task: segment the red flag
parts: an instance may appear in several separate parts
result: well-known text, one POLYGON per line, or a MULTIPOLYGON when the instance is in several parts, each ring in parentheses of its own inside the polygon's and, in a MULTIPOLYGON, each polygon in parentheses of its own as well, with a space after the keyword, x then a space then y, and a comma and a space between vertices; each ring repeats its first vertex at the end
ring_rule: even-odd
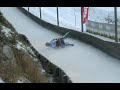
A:
POLYGON ((83 24, 87 22, 86 21, 88 20, 88 13, 89 7, 82 7, 83 20, 83 24))

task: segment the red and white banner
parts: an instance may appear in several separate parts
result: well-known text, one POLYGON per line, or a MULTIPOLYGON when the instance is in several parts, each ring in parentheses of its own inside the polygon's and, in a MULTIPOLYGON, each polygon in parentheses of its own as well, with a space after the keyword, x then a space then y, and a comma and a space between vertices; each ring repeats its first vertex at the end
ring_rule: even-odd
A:
POLYGON ((83 24, 87 22, 86 21, 88 20, 88 15, 89 7, 82 7, 82 11, 83 19, 83 24))

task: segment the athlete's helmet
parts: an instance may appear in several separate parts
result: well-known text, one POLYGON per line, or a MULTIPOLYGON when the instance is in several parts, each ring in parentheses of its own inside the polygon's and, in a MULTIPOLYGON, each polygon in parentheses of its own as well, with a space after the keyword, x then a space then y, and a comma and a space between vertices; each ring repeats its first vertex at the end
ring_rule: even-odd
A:
POLYGON ((46 46, 50 46, 50 42, 49 44, 47 41, 46 46))

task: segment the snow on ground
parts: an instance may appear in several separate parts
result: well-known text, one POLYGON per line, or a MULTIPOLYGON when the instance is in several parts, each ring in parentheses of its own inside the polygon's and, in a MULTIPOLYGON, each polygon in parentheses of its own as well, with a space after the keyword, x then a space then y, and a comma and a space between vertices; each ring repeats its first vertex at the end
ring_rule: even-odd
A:
POLYGON ((19 80, 18 78, 17 83, 31 83, 29 80, 23 77, 19 77, 19 80))
POLYGON ((3 26, 2 27, 3 30, 1 30, 4 34, 5 32, 5 36, 8 37, 12 37, 10 33, 12 33, 11 30, 3 26))
POLYGON ((22 81, 18 80, 17 83, 24 83, 22 81))
POLYGON ((14 7, 0 7, 0 9, 5 17, 9 20, 19 33, 26 35, 27 37, 35 48, 44 56, 50 60, 53 63, 58 66, 66 72, 66 73, 74 83, 106 83, 104 82, 111 83, 120 83, 120 62, 119 60, 114 58, 91 46, 82 42, 72 39, 69 38, 65 40, 66 42, 73 43, 76 45, 74 46, 56 49, 50 48, 45 46, 45 43, 51 40, 52 38, 57 37, 61 37, 60 35, 54 32, 50 31, 43 27, 39 25, 26 16, 24 14, 14 7))
POLYGON ((0 79, 0 83, 5 83, 1 78, 0 79))
POLYGON ((41 71, 42 74, 45 74, 45 70, 43 68, 41 71))
POLYGON ((16 48, 20 49, 18 50, 22 50, 26 51, 25 47, 21 42, 17 41, 16 48))
MULTIPOLYGON (((41 15, 42 19, 55 25, 57 25, 57 15, 56 8, 54 7, 45 7, 43 8, 42 6, 41 11, 41 15), (49 10, 49 11, 48 12, 48 10, 49 10), (49 13, 49 14, 48 15, 48 13, 49 13)), ((31 8, 32 10, 32 7, 31 8)))
POLYGON ((23 45, 23 43, 18 41, 17 42, 15 47, 19 49, 20 50, 24 50, 22 51, 28 52, 35 56, 36 56, 30 47, 23 45))
POLYGON ((30 12, 34 15, 40 18, 40 11, 39 7, 32 7, 34 8, 29 8, 29 12, 30 12))

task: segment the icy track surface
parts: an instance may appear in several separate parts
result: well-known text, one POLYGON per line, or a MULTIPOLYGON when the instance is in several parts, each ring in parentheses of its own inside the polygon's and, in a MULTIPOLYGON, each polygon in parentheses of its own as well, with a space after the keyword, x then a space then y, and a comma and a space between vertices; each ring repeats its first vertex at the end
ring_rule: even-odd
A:
POLYGON ((16 8, 14 7, 0 7, 0 9, 5 17, 6 17, 8 21, 12 23, 12 24, 16 29, 19 33, 26 35, 27 37, 35 48, 44 56, 50 60, 50 61, 58 66, 62 69, 63 69, 73 82, 74 83, 106 83, 104 82, 111 83, 111 82, 114 83, 119 82, 120 84, 120 61, 112 57, 93 47, 82 42, 72 39, 69 38, 64 41, 68 42, 73 43, 76 45, 72 47, 68 47, 60 49, 55 49, 49 48, 45 46, 45 43, 51 40, 52 38, 57 37, 61 37, 60 35, 51 31, 50 31, 43 27, 39 25, 26 16, 16 8))

